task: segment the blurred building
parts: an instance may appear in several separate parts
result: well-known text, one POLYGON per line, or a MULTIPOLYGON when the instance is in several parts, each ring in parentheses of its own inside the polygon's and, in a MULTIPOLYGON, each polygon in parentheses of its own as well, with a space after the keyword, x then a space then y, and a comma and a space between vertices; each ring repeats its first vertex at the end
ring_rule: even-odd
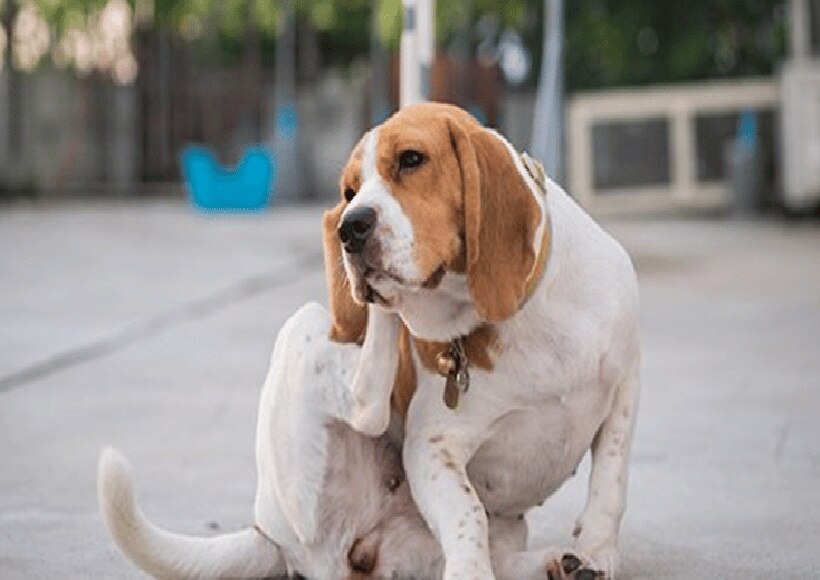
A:
MULTIPOLYGON (((284 174, 297 177, 280 182, 279 198, 291 202, 334 198, 338 173, 353 143, 366 128, 396 108, 398 97, 398 35, 401 29, 400 0, 293 0, 289 2, 129 0, 71 1, 8 0, 0 5, 0 196, 107 196, 180 195, 179 153, 187 143, 205 143, 225 164, 234 163, 246 146, 260 142, 282 157, 284 174)), ((566 90, 565 183, 581 202, 597 211, 628 211, 732 205, 730 148, 741 137, 753 145, 758 187, 756 205, 798 200, 793 207, 810 207, 820 189, 817 122, 800 123, 800 116, 820 108, 816 64, 820 51, 820 0, 730 0, 718 11, 708 0, 681 5, 624 1, 615 6, 601 0, 577 0, 566 4, 565 73, 566 90), (740 135, 741 118, 746 118, 746 137, 740 135)), ((437 51, 430 77, 430 97, 461 104, 486 123, 500 128, 522 150, 530 147, 543 30, 543 0, 515 0, 499 3, 438 1, 437 51)))

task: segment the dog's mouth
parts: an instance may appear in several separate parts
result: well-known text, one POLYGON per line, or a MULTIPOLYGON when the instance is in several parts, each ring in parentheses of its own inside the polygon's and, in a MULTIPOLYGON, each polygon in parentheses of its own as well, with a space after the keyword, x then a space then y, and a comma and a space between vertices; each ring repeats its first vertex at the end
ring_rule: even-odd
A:
POLYGON ((421 289, 432 290, 438 287, 446 272, 445 268, 442 263, 427 277, 421 280, 408 280, 396 273, 387 269, 381 269, 370 266, 364 266, 357 277, 359 282, 353 284, 354 292, 362 302, 376 304, 388 307, 397 305, 394 293, 396 287, 413 291, 421 289), (360 289, 360 292, 355 292, 355 289, 360 289))
POLYGON ((432 290, 437 288, 441 282, 446 272, 444 264, 442 262, 432 273, 421 285, 421 287, 428 290, 432 290))
POLYGON ((371 284, 365 283, 364 290, 364 302, 371 304, 378 304, 384 306, 390 306, 392 302, 387 299, 375 289, 371 284))

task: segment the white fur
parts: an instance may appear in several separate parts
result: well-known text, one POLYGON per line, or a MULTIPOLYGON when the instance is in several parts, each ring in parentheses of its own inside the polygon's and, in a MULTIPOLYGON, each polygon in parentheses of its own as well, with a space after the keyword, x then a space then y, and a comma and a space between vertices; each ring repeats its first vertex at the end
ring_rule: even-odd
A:
POLYGON ((456 336, 466 335, 481 322, 470 297, 466 275, 447 271, 436 290, 421 288, 403 293, 400 298, 399 314, 413 335, 435 340, 448 340, 456 336), (449 321, 446 327, 439 324, 440 319, 449 321))
POLYGON ((166 578, 174 577, 211 578, 264 577, 285 574, 285 562, 280 552, 252 528, 213 538, 188 537, 162 530, 149 522, 136 505, 131 481, 130 466, 122 455, 111 447, 102 451, 98 469, 98 498, 106 526, 120 548, 141 568, 155 577, 166 578))
POLYGON ((377 162, 378 132, 378 128, 374 128, 366 134, 362 160, 361 175, 362 182, 365 183, 372 179, 378 179, 377 162))
MULTIPOLYGON (((372 235, 379 245, 381 258, 380 268, 390 276, 409 281, 418 281, 421 275, 413 257, 414 245, 414 232, 410 221, 378 172, 377 162, 378 142, 378 128, 370 131, 365 137, 361 171, 362 185, 341 216, 342 221, 352 209, 365 206, 373 208, 377 212, 378 220, 375 230, 372 235)), ((384 284, 389 284, 390 277, 384 280, 374 280, 372 285, 386 294, 386 299, 391 296, 384 284)), ((348 254, 344 253, 343 261, 349 277, 354 277, 348 254)))
MULTIPOLYGON (((550 256, 542 279, 530 301, 515 315, 498 326, 500 350, 491 373, 472 368, 471 387, 452 412, 442 404, 443 378, 416 364, 418 384, 407 418, 404 458, 413 496, 445 553, 447 578, 492 577, 486 511, 496 517, 514 517, 540 503, 563 483, 595 440, 589 499, 579 522, 576 547, 610 575, 616 567, 619 524, 624 510, 628 461, 639 387, 638 298, 636 275, 627 253, 554 183, 548 180, 545 201, 515 152, 500 135, 492 133, 501 140, 542 209, 542 219, 532 245, 537 248, 549 219, 551 230, 550 256)), ((395 285, 399 313, 416 337, 442 340, 465 334, 479 322, 463 278, 449 274, 441 288, 429 292, 395 285)), ((389 372, 383 377, 385 390, 393 383, 389 372)))
MULTIPOLYGON (((406 481, 390 492, 386 482, 402 474, 400 451, 386 436, 379 439, 360 435, 339 420, 350 421, 355 406, 350 387, 354 371, 364 353, 357 346, 336 344, 327 339, 332 320, 327 310, 315 304, 308 304, 295 313, 280 330, 260 399, 256 447, 258 482, 254 513, 256 527, 211 538, 194 538, 171 533, 152 525, 136 506, 128 464, 120 454, 107 448, 101 456, 98 473, 98 496, 106 526, 124 553, 146 572, 158 577, 279 577, 297 572, 307 577, 327 579, 360 577, 351 570, 348 555, 357 544, 377 551, 376 565, 371 578, 434 578, 443 575, 443 558, 439 545, 414 505, 406 481)), ((520 518, 495 518, 489 531, 494 570, 503 579, 546 578, 545 565, 559 566, 564 551, 546 550, 526 551, 526 523, 520 518)))
POLYGON ((212 538, 187 537, 161 530, 146 520, 135 503, 128 465, 118 452, 104 449, 98 469, 98 495, 107 528, 125 554, 146 571, 158 577, 264 577, 296 572, 316 578, 346 578, 350 573, 347 557, 355 540, 369 537, 380 546, 377 573, 388 577, 395 573, 402 577, 440 573, 440 551, 413 505, 406 482, 393 494, 385 487, 391 473, 402 473, 398 448, 391 453, 387 441, 360 435, 342 422, 352 422, 357 409, 350 387, 362 350, 354 345, 341 345, 329 341, 330 314, 318 304, 307 304, 286 322, 277 338, 259 405, 256 447, 258 482, 254 517, 257 527, 212 538))
POLYGON ((386 431, 390 419, 391 405, 391 389, 384 389, 383 377, 394 374, 398 364, 399 350, 399 336, 401 327, 398 317, 379 308, 370 305, 368 316, 368 331, 365 336, 361 355, 353 379, 351 389, 354 401, 354 406, 350 420, 351 426, 361 433, 372 436, 378 436, 386 431))

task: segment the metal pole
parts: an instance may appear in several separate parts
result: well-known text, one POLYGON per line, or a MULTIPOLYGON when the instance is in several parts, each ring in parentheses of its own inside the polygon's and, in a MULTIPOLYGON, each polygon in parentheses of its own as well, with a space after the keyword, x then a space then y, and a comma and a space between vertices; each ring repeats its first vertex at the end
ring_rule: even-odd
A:
POLYGON ((434 28, 433 24, 434 8, 434 0, 403 0, 403 26, 400 50, 400 106, 423 101, 429 96, 429 81, 434 49, 434 28))
POLYGON ((544 0, 544 37, 542 61, 534 115, 531 147, 533 156, 543 162, 547 173, 552 179, 560 183, 563 179, 563 160, 562 156, 563 130, 563 37, 564 30, 563 13, 564 0, 544 0))
POLYGON ((807 0, 791 0, 789 4, 790 28, 789 32, 790 40, 791 55, 793 59, 798 60, 804 59, 810 55, 811 51, 809 36, 810 27, 807 0))
POLYGON ((296 20, 293 0, 283 0, 281 4, 281 21, 276 42, 275 75, 275 127, 273 147, 278 168, 277 198, 286 201, 296 201, 303 195, 299 151, 300 130, 298 112, 296 104, 296 20))
POLYGON ((435 0, 419 0, 418 4, 419 8, 419 15, 418 26, 419 42, 418 49, 421 83, 421 91, 422 99, 427 100, 430 96, 430 87, 431 71, 435 47, 435 31, 434 22, 435 0))
POLYGON ((371 71, 370 94, 370 108, 369 115, 371 124, 376 125, 384 121, 389 115, 391 108, 389 92, 390 80, 388 54, 380 35, 378 17, 380 1, 374 0, 372 4, 371 25, 371 71))

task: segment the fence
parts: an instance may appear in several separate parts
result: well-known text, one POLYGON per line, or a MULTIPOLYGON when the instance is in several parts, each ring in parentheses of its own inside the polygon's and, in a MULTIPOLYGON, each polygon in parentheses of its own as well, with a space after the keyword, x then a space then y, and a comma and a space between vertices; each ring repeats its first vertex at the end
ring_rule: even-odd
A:
POLYGON ((724 165, 724 146, 735 134, 738 113, 747 109, 759 112, 759 143, 765 183, 771 190, 776 184, 775 117, 779 96, 778 85, 774 80, 750 79, 740 81, 704 83, 600 92, 576 95, 568 101, 567 145, 569 190, 583 205, 596 212, 660 211, 677 208, 712 208, 724 206, 730 202, 724 165))
MULTIPOLYGON (((45 66, 28 75, 7 69, 0 72, 0 196, 5 188, 11 196, 24 192, 51 197, 89 195, 181 194, 179 154, 188 143, 205 143, 225 165, 235 162, 247 145, 261 143, 276 152, 276 81, 273 67, 248 50, 241 53, 237 63, 221 63, 219 57, 208 60, 190 44, 163 31, 136 32, 134 40, 139 72, 135 83, 121 88, 104 75, 93 74, 80 78, 71 71, 45 66)), ((296 99, 298 134, 294 141, 298 168, 280 162, 280 181, 277 194, 281 200, 304 201, 336 198, 339 173, 352 146, 373 119, 370 86, 376 76, 363 58, 346 68, 301 67, 296 99), (282 179, 288 171, 299 176, 294 183, 282 179)), ((472 61, 467 64, 440 54, 433 69, 432 87, 433 97, 462 103, 490 124, 501 123, 503 101, 498 66, 472 61)), ((398 58, 385 61, 381 75, 386 101, 384 115, 397 107, 398 58)), ((516 137, 524 148, 529 139, 529 128, 520 124, 516 137)))

